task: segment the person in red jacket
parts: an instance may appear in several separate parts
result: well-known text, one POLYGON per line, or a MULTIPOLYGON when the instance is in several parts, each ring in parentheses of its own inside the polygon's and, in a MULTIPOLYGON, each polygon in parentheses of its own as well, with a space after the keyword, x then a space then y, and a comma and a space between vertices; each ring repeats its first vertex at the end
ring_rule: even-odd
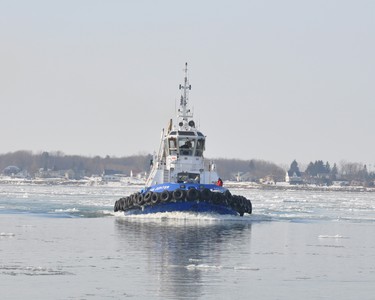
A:
POLYGON ((218 177, 217 184, 219 186, 223 186, 223 182, 220 177, 219 179, 218 177))

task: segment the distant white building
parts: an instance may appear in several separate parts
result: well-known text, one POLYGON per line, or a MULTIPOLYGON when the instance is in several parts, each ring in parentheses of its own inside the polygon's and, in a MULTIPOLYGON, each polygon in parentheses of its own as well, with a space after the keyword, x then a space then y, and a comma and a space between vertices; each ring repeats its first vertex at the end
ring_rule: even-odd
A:
POLYGON ((291 164, 290 169, 286 172, 285 181, 290 184, 302 184, 303 182, 301 174, 298 167, 298 164, 295 159, 291 164))
POLYGON ((299 184, 303 183, 303 181, 300 172, 298 175, 297 172, 293 172, 287 171, 286 173, 285 180, 287 183, 292 184, 299 184))

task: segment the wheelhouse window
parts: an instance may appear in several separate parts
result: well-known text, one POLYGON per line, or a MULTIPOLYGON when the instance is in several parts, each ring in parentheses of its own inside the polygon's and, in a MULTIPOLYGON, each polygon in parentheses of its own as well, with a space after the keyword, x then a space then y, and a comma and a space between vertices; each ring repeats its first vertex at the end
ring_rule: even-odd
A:
POLYGON ((182 172, 177 174, 177 182, 180 183, 200 183, 200 174, 184 172, 182 172))
POLYGON ((204 147, 205 143, 205 140, 203 139, 198 139, 197 142, 195 156, 203 156, 204 147))
POLYGON ((203 153, 205 149, 205 138, 201 132, 179 131, 171 131, 165 143, 165 147, 167 150, 168 155, 194 156, 199 157, 203 156, 203 153))
POLYGON ((191 156, 194 154, 195 146, 195 139, 189 138, 185 138, 179 138, 178 143, 178 144, 180 151, 180 155, 191 156))
POLYGON ((176 138, 170 138, 169 137, 168 142, 169 155, 177 155, 177 143, 176 138))
POLYGON ((178 131, 178 134, 181 136, 195 136, 195 133, 190 131, 178 131))

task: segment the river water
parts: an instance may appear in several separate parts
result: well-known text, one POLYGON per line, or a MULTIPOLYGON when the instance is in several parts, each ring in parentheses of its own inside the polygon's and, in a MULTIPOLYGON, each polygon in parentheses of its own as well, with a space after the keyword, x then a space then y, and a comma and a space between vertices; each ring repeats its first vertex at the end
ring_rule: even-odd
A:
POLYGON ((232 193, 242 195, 252 200, 254 214, 242 217, 229 217, 206 214, 170 213, 131 217, 112 212, 114 201, 123 196, 137 191, 135 187, 118 188, 110 187, 12 185, 0 185, 0 283, 1 299, 245 299, 375 299, 375 193, 347 192, 239 189, 231 189, 232 193))

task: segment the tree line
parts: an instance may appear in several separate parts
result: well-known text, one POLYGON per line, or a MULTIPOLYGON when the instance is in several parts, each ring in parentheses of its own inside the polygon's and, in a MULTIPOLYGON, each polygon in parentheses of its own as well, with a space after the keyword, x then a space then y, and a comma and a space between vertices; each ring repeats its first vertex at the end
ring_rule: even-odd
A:
MULTIPOLYGON (((45 152, 35 153, 23 150, 0 155, 0 172, 9 166, 15 166, 22 170, 26 170, 32 176, 40 170, 50 170, 54 171, 63 170, 72 170, 79 173, 84 173, 85 176, 100 175, 106 170, 110 170, 114 172, 129 175, 131 171, 135 174, 149 171, 152 155, 135 155, 123 157, 113 157, 107 156, 103 157, 97 156, 91 157, 75 155, 66 155, 60 151, 54 152, 45 152)), ((225 159, 219 158, 213 160, 222 179, 227 180, 236 180, 236 174, 246 174, 245 180, 256 181, 266 176, 272 176, 279 181, 283 180, 285 175, 285 171, 274 163, 261 160, 254 160, 225 159)), ((206 159, 207 164, 212 160, 206 159)))
MULTIPOLYGON (((132 170, 133 174, 149 172, 150 168, 151 154, 143 155, 135 155, 122 157, 98 156, 91 157, 76 155, 67 155, 59 151, 34 153, 30 151, 21 150, 4 154, 0 154, 0 172, 4 173, 4 169, 9 166, 16 166, 20 169, 25 170, 32 176, 40 170, 72 170, 86 176, 97 175, 101 175, 106 170, 110 170, 114 172, 129 175, 132 170)), ((300 172, 297 161, 292 161, 291 168, 306 179, 319 184, 330 184, 335 180, 345 180, 349 182, 356 182, 363 183, 370 186, 374 184, 375 176, 374 172, 369 172, 365 164, 342 161, 338 164, 334 163, 332 166, 328 161, 324 163, 321 159, 314 162, 310 162, 304 171, 300 172)), ((247 160, 218 158, 214 159, 206 159, 207 165, 210 161, 214 161, 217 171, 223 180, 237 180, 239 175, 242 180, 258 182, 263 178, 267 177, 276 182, 284 181, 286 170, 272 162, 256 159, 247 160)))
POLYGON ((294 160, 291 165, 289 171, 293 172, 298 173, 304 178, 305 182, 330 185, 335 181, 345 181, 351 185, 355 185, 374 186, 375 177, 375 173, 373 171, 369 171, 366 164, 351 162, 342 161, 337 165, 335 162, 332 167, 328 162, 325 163, 321 160, 317 160, 314 162, 310 162, 304 172, 300 172, 298 167, 298 163, 294 160))
POLYGON ((35 154, 30 151, 18 151, 0 155, 0 171, 4 170, 7 166, 16 166, 22 170, 26 170, 32 175, 38 172, 40 169, 45 170, 51 170, 55 171, 60 170, 71 170, 85 174, 85 176, 100 175, 106 170, 111 170, 118 173, 125 174, 130 174, 130 172, 139 173, 149 170, 151 155, 136 155, 124 157, 113 157, 107 156, 103 157, 97 156, 91 157, 76 155, 66 155, 60 151, 54 152, 43 152, 35 154))
POLYGON ((267 161, 258 159, 245 160, 235 159, 226 159, 218 158, 213 160, 217 166, 217 170, 220 175, 223 178, 227 180, 237 180, 239 176, 242 179, 240 180, 257 182, 261 179, 268 177, 276 182, 284 181, 285 177, 285 170, 279 166, 272 162, 267 161))

